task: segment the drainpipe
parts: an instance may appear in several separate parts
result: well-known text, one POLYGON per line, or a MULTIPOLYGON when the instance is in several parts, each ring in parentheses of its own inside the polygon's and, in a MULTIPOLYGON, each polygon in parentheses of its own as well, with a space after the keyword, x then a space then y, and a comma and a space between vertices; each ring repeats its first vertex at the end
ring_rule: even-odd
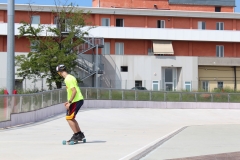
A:
POLYGON ((237 87, 236 78, 236 66, 234 66, 234 90, 235 92, 237 87))

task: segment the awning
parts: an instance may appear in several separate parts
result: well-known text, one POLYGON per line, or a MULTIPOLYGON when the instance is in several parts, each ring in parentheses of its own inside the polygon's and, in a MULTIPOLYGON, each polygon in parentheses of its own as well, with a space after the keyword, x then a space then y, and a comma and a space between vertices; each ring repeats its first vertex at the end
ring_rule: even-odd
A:
POLYGON ((172 41, 153 41, 153 53, 156 54, 169 54, 173 55, 174 53, 172 45, 172 41))

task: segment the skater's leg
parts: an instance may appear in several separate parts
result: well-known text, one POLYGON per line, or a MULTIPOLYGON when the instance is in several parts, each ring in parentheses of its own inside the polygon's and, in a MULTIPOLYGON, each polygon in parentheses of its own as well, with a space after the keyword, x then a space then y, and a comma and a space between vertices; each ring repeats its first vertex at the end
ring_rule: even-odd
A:
POLYGON ((72 120, 74 121, 77 131, 77 132, 81 132, 78 122, 74 119, 72 120))
POLYGON ((79 131, 77 126, 74 120, 75 119, 71 120, 67 120, 67 121, 69 124, 69 125, 74 133, 78 133, 79 131))
POLYGON ((74 133, 73 138, 72 136, 71 140, 77 140, 81 141, 84 137, 85 138, 84 134, 82 133, 78 123, 75 119, 75 117, 77 114, 83 103, 83 100, 80 101, 72 104, 71 105, 68 111, 67 110, 66 119, 68 121, 69 125, 74 133))

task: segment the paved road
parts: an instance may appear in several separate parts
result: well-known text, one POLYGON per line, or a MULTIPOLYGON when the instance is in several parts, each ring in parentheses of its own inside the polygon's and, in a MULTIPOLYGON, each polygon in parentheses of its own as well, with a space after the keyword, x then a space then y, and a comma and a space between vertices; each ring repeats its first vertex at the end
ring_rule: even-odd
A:
MULTIPOLYGON (((235 110, 207 109, 203 110, 199 109, 97 109, 93 110, 81 110, 77 117, 81 127, 85 134, 88 143, 82 144, 82 143, 72 146, 65 146, 61 144, 63 139, 69 139, 72 135, 71 131, 63 115, 59 116, 54 119, 39 123, 27 126, 4 130, 0 130, 0 159, 3 160, 39 160, 65 160, 68 158, 81 158, 85 160, 106 160, 129 159, 133 157, 147 149, 152 145, 176 131, 185 126, 200 125, 231 124, 240 124, 240 110, 235 110)), ((195 140, 193 136, 188 139, 184 134, 188 137, 195 130, 188 127, 174 137, 165 142, 161 147, 167 147, 167 145, 173 145, 179 147, 186 147, 180 143, 185 143, 187 138, 189 144, 194 144, 195 140)), ((205 154, 202 150, 198 150, 190 156, 205 154)), ((187 148, 185 154, 178 154, 178 156, 167 158, 175 158, 183 156, 187 156, 188 151, 187 148)), ((211 131, 206 130, 203 134, 208 135, 209 141, 213 141, 209 135, 211 131)), ((215 153, 225 151, 225 147, 218 151, 217 148, 215 153)), ((233 150, 237 150, 233 146, 233 150)), ((236 145, 237 149, 240 146, 236 145)), ((179 152, 176 149, 176 154, 179 152)), ((218 138, 221 138, 221 134, 218 138)))

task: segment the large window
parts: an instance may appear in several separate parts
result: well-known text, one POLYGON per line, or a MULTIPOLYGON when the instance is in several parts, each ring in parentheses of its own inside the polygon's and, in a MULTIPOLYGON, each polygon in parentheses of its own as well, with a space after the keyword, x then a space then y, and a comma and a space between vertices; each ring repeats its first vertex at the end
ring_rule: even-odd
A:
POLYGON ((206 28, 206 23, 202 21, 198 21, 198 29, 203 30, 207 29, 206 28))
POLYGON ((37 46, 41 43, 37 40, 33 40, 32 42, 31 40, 30 48, 30 52, 37 52, 37 46))
POLYGON ((224 23, 222 22, 217 22, 216 25, 216 29, 219 30, 224 30, 224 23))
POLYGON ((108 18, 102 18, 102 26, 110 26, 110 19, 108 18))
POLYGON ((208 90, 208 81, 203 81, 202 84, 202 89, 207 92, 208 90))
POLYGON ((68 18, 69 19, 61 19, 57 16, 55 16, 54 19, 54 24, 56 24, 56 27, 60 29, 61 26, 61 32, 70 32, 71 30, 70 25, 71 27, 72 19, 68 18))
POLYGON ((105 42, 104 44, 104 48, 102 48, 102 54, 108 54, 109 56, 110 52, 110 42, 105 42))
POLYGON ((136 80, 135 83, 135 87, 142 87, 142 81, 136 80))
POLYGON ((191 82, 188 81, 188 83, 186 80, 185 85, 185 90, 187 91, 191 91, 191 82))
POLYGON ((215 12, 221 12, 221 7, 215 7, 215 12))
POLYGON ((165 20, 158 20, 157 23, 157 28, 165 28, 165 20))
POLYGON ((115 45, 115 54, 118 55, 124 55, 124 43, 116 42, 115 45))
POLYGON ((152 90, 154 91, 158 91, 159 89, 159 81, 153 81, 152 84, 152 90))
POLYGON ((220 45, 217 45, 216 48, 216 57, 224 57, 224 46, 220 45))
POLYGON ((120 18, 116 19, 116 27, 124 27, 124 20, 122 19, 118 19, 120 18))
POLYGON ((223 89, 223 82, 217 82, 217 85, 218 89, 223 89))
POLYGON ((31 16, 31 24, 40 24, 40 16, 36 15, 35 16, 31 16))

